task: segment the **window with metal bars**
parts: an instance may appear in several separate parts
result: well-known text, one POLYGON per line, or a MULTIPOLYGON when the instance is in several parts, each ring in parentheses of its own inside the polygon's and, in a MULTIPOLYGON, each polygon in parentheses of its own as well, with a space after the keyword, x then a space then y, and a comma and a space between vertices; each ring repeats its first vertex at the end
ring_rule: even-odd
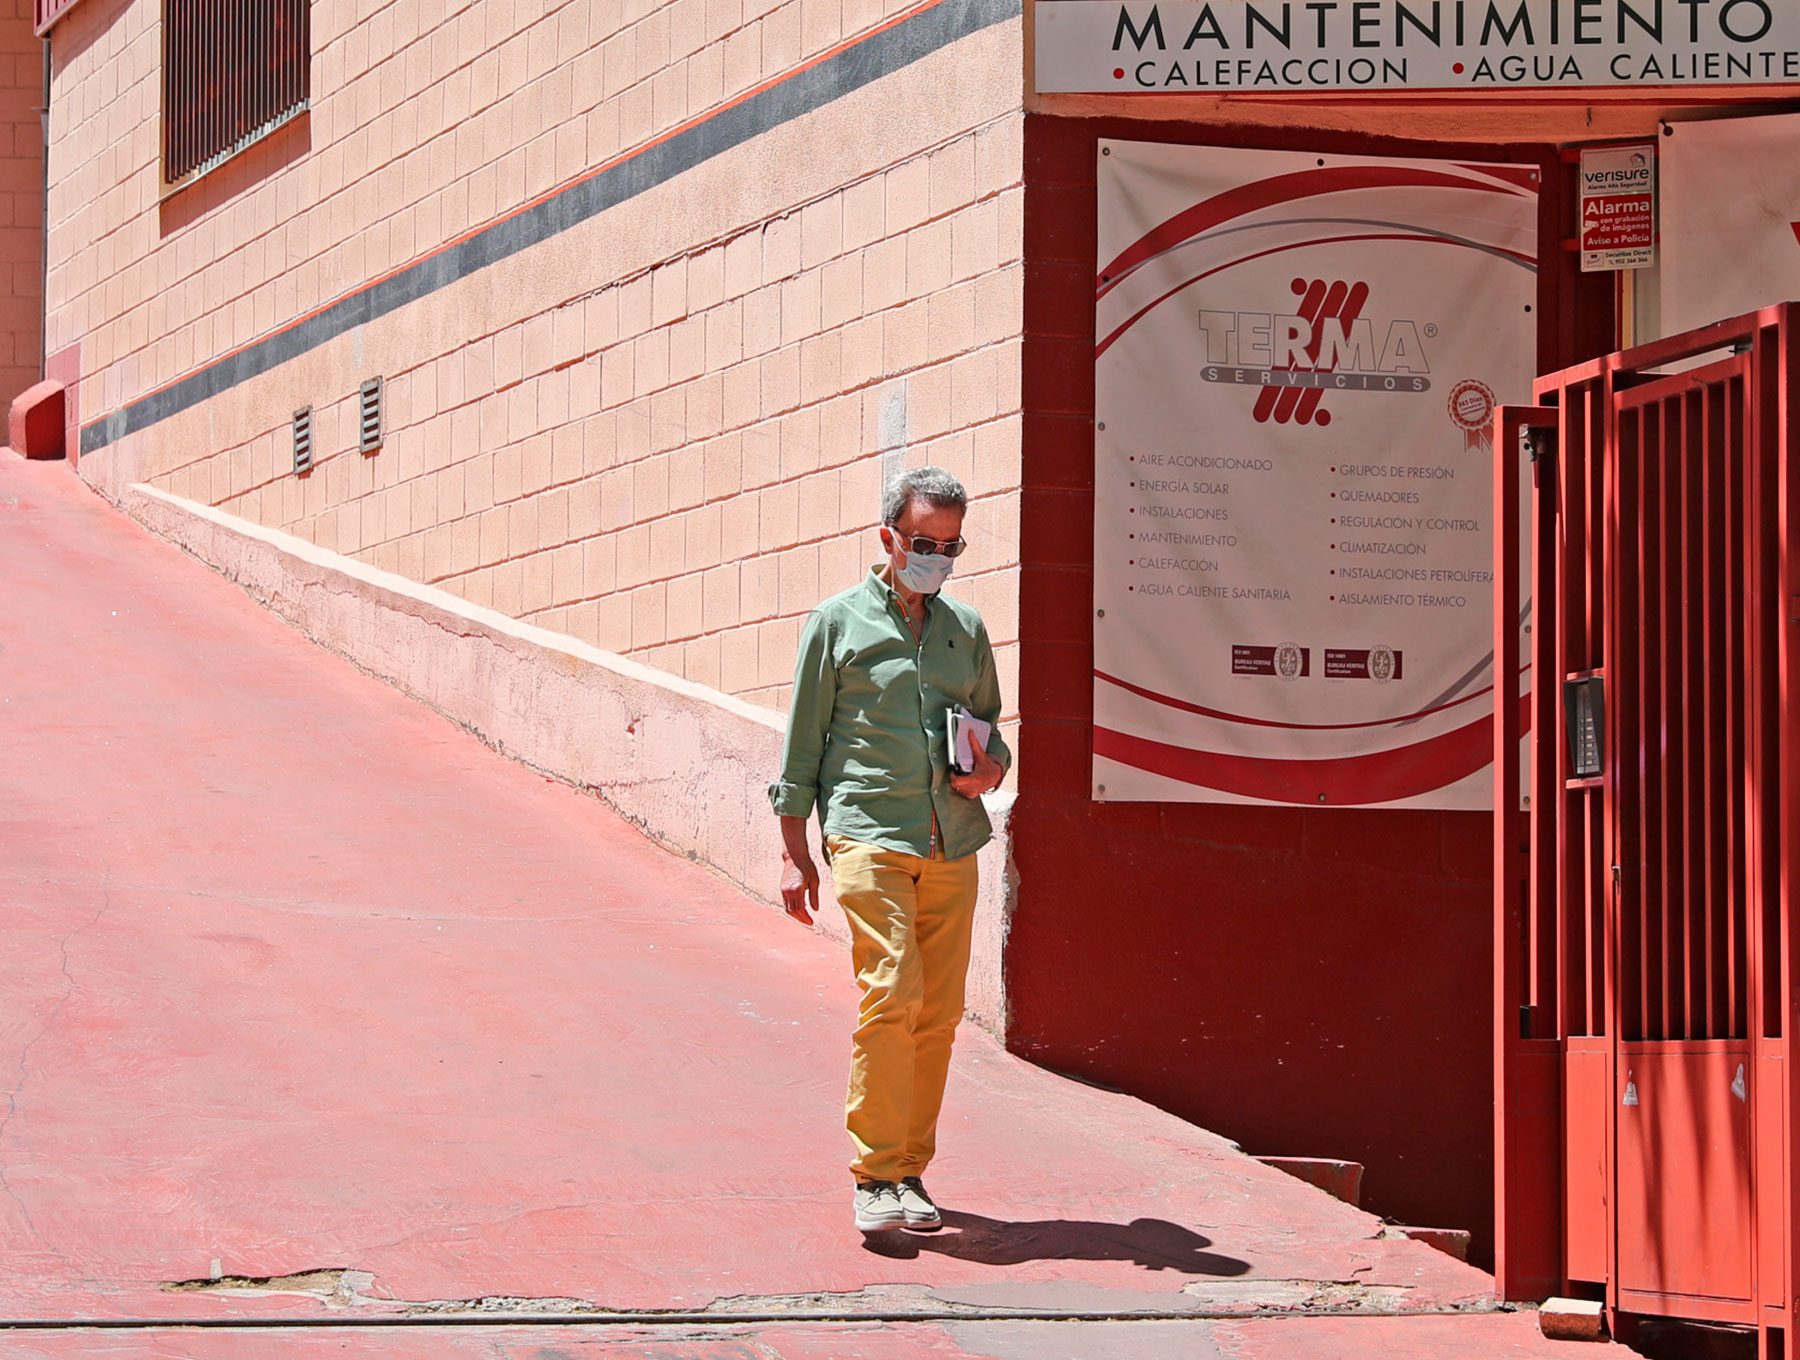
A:
POLYGON ((163 0, 163 151, 165 183, 175 185, 214 168, 308 109, 310 94, 310 0, 163 0))

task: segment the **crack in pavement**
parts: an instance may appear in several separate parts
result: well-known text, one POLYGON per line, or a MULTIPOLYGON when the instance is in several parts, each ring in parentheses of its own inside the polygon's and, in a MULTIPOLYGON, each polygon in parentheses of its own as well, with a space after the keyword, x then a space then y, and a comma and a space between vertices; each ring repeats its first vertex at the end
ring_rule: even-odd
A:
MULTIPOLYGON (((30 1055, 33 1049, 52 1029, 69 1000, 81 988, 70 970, 70 946, 77 936, 93 928, 111 908, 110 885, 111 874, 109 866, 103 876, 100 905, 90 920, 65 934, 60 942, 60 968, 66 987, 41 1027, 21 1048, 17 1060, 18 1080, 5 1095, 6 1109, 0 1120, 0 1148, 4 1148, 6 1135, 18 1111, 19 1100, 30 1077, 30 1055)), ((81 1265, 47 1240, 36 1225, 29 1207, 10 1181, 8 1163, 0 1157, 0 1188, 17 1206, 32 1237, 46 1249, 81 1272, 83 1280, 92 1283, 81 1265)))
MULTIPOLYGON (((998 1304, 956 1299, 924 1284, 871 1285, 856 1291, 723 1296, 702 1307, 619 1309, 574 1296, 479 1295, 452 1299, 410 1300, 371 1294, 375 1276, 367 1271, 332 1266, 274 1276, 227 1275, 162 1283, 163 1292, 246 1297, 286 1294, 312 1298, 333 1311, 369 1308, 368 1326, 406 1321, 477 1322, 488 1321, 673 1324, 741 1322, 833 1322, 987 1320, 1194 1320, 1314 1316, 1418 1316, 1428 1313, 1462 1314, 1495 1310, 1492 1300, 1425 1308, 1409 1306, 1410 1287, 1327 1280, 1286 1279, 1236 1282, 1237 1289, 1188 1289, 1168 1296, 1146 1295, 1144 1306, 1131 1306, 1124 1296, 1076 1307, 1055 1302, 998 1304)), ((181 1325, 204 1325, 204 1319, 182 1318, 181 1325)))

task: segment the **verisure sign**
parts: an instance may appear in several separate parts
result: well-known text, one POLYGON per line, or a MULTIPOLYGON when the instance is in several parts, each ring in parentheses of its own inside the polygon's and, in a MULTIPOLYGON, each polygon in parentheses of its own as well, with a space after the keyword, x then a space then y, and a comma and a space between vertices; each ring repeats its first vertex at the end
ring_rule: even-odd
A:
POLYGON ((1035 86, 1044 93, 1262 93, 1339 90, 1381 91, 1599 88, 1800 84, 1800 0, 1037 0, 1035 86))

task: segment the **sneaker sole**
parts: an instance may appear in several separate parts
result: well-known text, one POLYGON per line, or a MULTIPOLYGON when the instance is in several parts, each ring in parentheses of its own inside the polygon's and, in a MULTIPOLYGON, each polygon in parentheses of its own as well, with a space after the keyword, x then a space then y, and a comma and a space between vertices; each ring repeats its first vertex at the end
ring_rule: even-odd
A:
POLYGON ((917 1218, 908 1217, 905 1222, 905 1226, 908 1230, 923 1232, 935 1232, 942 1228, 943 1222, 940 1216, 935 1216, 928 1218, 917 1218))
POLYGON ((859 1215, 854 1219, 857 1230, 865 1234, 873 1234, 896 1230, 907 1226, 903 1217, 886 1218, 877 1220, 865 1218, 859 1215))

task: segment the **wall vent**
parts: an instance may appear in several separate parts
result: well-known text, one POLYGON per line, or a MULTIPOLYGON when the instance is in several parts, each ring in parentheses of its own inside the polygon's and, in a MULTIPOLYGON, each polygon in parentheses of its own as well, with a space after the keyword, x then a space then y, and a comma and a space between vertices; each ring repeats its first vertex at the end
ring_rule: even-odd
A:
POLYGON ((360 451, 365 454, 378 450, 382 444, 382 400, 383 378, 376 377, 364 382, 360 389, 360 451))
POLYGON ((295 476, 303 476, 311 471, 313 460, 313 408, 309 406, 295 412, 293 418, 293 459, 295 476))

